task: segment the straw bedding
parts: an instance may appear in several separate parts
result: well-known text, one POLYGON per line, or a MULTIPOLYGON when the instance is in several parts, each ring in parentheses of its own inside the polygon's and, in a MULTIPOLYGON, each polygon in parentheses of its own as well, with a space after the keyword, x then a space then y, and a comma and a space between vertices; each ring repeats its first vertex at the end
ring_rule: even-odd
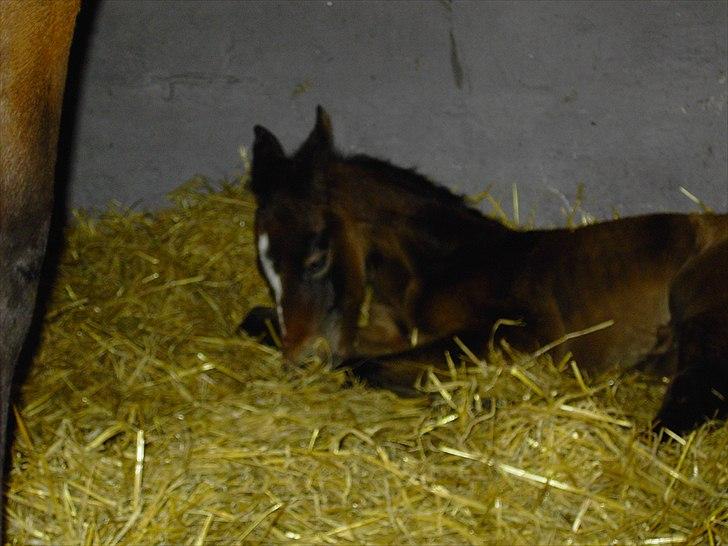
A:
POLYGON ((174 207, 151 214, 112 210, 94 218, 79 212, 71 229, 45 325, 41 346, 16 406, 16 430, 6 516, 11 544, 210 544, 249 542, 277 543, 518 544, 728 544, 728 425, 719 423, 661 442, 645 433, 665 387, 660 382, 631 372, 586 379, 574 362, 500 352, 483 361, 453 362, 448 382, 424 377, 422 399, 407 399, 348 383, 344 371, 332 371, 316 359, 296 367, 283 362, 278 352, 234 332, 247 310, 269 298, 256 272, 251 228, 255 204, 239 180, 213 189, 200 178, 173 193, 174 207))

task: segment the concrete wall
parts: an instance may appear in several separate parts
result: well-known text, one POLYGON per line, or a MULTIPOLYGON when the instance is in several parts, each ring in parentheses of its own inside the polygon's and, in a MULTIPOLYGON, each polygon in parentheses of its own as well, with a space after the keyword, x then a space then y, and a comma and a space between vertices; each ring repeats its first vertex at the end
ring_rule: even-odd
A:
POLYGON ((458 190, 473 193, 488 187, 510 207, 511 186, 518 184, 522 217, 534 210, 539 224, 560 223, 560 209, 582 181, 586 188, 585 208, 598 217, 666 210, 695 210, 695 206, 677 191, 681 184, 721 211, 728 209, 727 106, 727 2, 458 2, 392 2, 310 1, 306 2, 106 1, 95 6, 91 35, 87 36, 85 71, 79 90, 68 191, 70 206, 99 207, 113 199, 145 209, 164 204, 163 194, 198 172, 215 179, 240 171, 239 146, 250 147, 255 122, 270 128, 290 150, 302 140, 313 123, 314 106, 320 102, 332 115, 339 147, 346 152, 366 152, 412 167, 458 190))

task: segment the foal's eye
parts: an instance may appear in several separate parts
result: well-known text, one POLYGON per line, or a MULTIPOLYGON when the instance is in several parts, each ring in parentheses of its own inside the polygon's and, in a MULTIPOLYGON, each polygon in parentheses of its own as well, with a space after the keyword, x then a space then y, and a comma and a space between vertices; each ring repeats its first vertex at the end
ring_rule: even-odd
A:
POLYGON ((316 245, 314 243, 314 248, 304 262, 304 267, 306 271, 312 278, 317 279, 325 275, 329 269, 332 261, 330 248, 325 244, 318 240, 316 245))

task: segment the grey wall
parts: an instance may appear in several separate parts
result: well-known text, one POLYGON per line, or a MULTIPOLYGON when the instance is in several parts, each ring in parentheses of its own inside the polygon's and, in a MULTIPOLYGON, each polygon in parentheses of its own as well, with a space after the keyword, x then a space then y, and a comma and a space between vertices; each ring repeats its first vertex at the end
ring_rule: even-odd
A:
POLYGON ((580 181, 586 185, 586 209, 598 217, 663 210, 694 210, 695 206, 677 191, 681 184, 721 211, 728 209, 727 109, 727 2, 382 2, 314 1, 304 2, 106 1, 97 5, 92 35, 88 38, 86 71, 80 93, 69 189, 70 206, 98 207, 113 199, 148 209, 164 204, 163 194, 198 172, 215 179, 240 171, 239 145, 251 146, 253 124, 260 123, 274 131, 289 149, 300 143, 313 122, 315 104, 322 103, 332 115, 339 147, 346 152, 366 152, 418 170, 460 191, 475 192, 489 187, 510 206, 511 184, 518 184, 522 215, 535 210, 540 224, 558 223, 565 197, 571 200, 580 181))

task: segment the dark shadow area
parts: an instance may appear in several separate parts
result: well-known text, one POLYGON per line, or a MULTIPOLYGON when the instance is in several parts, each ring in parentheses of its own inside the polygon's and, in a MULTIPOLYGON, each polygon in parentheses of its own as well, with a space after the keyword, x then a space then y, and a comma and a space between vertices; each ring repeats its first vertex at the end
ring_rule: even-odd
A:
MULTIPOLYGON (((39 283, 33 318, 15 369, 13 391, 10 404, 16 404, 20 394, 19 388, 27 378, 30 365, 39 345, 43 320, 57 275, 57 271, 64 244, 64 230, 67 224, 67 188, 71 170, 71 160, 75 143, 75 127, 79 102, 79 93, 83 86, 89 41, 93 31, 98 5, 104 0, 84 0, 77 18, 69 56, 69 62, 62 109, 55 174, 54 201, 46 252, 39 283)), ((8 423, 8 439, 14 438, 15 422, 11 408, 8 423)), ((6 472, 10 470, 9 458, 6 458, 6 472)), ((8 454, 13 442, 8 441, 8 454)))

